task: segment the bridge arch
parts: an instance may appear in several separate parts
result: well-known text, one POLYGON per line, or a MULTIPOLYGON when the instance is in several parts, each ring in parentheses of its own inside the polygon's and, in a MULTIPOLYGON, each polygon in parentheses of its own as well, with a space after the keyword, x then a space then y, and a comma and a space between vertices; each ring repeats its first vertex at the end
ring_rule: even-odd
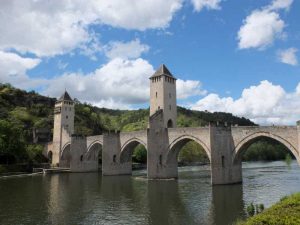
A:
MULTIPOLYGON (((100 159, 102 160, 102 153, 103 143, 100 141, 95 141, 91 143, 87 149, 87 151, 85 155, 85 158, 89 161, 93 160, 94 161, 98 161, 100 164, 99 157, 100 156, 101 156, 100 159)), ((102 163, 102 161, 100 162, 102 163)))
POLYGON ((172 142, 169 146, 166 161, 167 164, 174 162, 175 159, 177 163, 177 161, 178 155, 180 151, 185 144, 190 141, 194 141, 200 145, 203 148, 207 155, 210 161, 211 161, 211 153, 209 148, 203 141, 196 137, 191 135, 183 135, 172 141, 172 142))
POLYGON ((125 142, 121 148, 120 155, 120 163, 122 163, 131 162, 132 158, 132 155, 135 148, 140 144, 143 145, 147 150, 147 146, 145 142, 138 138, 132 138, 125 142))
POLYGON ((241 162, 243 154, 245 153, 249 146, 255 142, 259 139, 263 137, 269 138, 275 140, 280 143, 284 145, 295 157, 299 164, 300 164, 300 158, 297 151, 296 147, 284 138, 275 134, 274 134, 267 132, 257 132, 249 135, 242 139, 235 147, 233 157, 233 164, 237 164, 237 163, 241 162))
POLYGON ((172 119, 169 119, 167 123, 167 127, 169 128, 173 128, 174 127, 172 119))
POLYGON ((60 157, 60 165, 58 166, 63 167, 69 168, 70 166, 71 157, 71 153, 70 150, 71 150, 70 146, 70 142, 69 142, 65 144, 62 149, 60 157))

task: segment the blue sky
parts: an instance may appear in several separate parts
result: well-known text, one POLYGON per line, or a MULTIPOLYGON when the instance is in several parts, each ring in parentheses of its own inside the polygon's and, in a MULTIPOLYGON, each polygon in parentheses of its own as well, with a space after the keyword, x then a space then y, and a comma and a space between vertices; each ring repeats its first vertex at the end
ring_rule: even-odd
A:
POLYGON ((38 92, 49 96, 58 97, 66 88, 72 96, 98 106, 110 108, 131 108, 148 107, 149 91, 148 78, 163 62, 178 79, 177 86, 178 104, 196 110, 223 111, 247 117, 260 124, 294 124, 300 117, 300 68, 299 64, 300 18, 300 0, 245 0, 241 1, 227 0, 114 0, 61 1, 5 0, 0 2, 0 82, 4 83, 8 82, 17 87, 38 92))

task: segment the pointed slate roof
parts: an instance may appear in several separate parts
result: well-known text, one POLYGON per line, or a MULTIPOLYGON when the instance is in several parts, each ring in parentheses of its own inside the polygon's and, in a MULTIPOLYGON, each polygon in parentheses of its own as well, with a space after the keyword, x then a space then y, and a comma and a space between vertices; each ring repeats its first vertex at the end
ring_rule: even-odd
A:
POLYGON ((168 69, 163 63, 159 68, 150 78, 150 79, 156 77, 163 75, 165 75, 171 77, 175 79, 174 77, 168 69))
POLYGON ((70 96, 66 90, 63 95, 57 100, 60 101, 65 101, 63 100, 69 101, 73 101, 71 97, 70 96))

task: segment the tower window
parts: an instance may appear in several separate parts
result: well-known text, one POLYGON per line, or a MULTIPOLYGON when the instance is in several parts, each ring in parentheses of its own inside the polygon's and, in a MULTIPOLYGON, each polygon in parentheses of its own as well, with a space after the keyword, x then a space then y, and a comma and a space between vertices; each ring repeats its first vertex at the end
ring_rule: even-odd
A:
POLYGON ((66 119, 68 119, 68 116, 66 116, 66 119))
POLYGON ((169 98, 171 98, 171 93, 169 93, 169 98))
POLYGON ((156 99, 158 95, 156 91, 156 99))
POLYGON ((158 106, 158 110, 160 110, 160 106, 158 106))
POLYGON ((171 105, 169 105, 169 109, 171 110, 171 105))

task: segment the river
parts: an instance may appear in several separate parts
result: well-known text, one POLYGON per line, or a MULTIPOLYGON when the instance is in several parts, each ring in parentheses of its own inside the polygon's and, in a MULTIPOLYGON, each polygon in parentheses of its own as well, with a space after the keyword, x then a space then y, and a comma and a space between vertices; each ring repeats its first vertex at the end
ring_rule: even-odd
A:
POLYGON ((243 184, 216 186, 210 186, 210 171, 208 166, 188 167, 179 168, 179 180, 171 180, 149 181, 144 178, 146 171, 135 171, 133 176, 117 176, 103 177, 97 173, 79 173, 48 175, 42 175, 20 178, 0 179, 0 225, 25 224, 53 224, 57 225, 96 224, 130 224, 181 225, 204 224, 211 225, 215 224, 225 225, 230 224, 237 219, 244 217, 246 206, 252 202, 256 204, 263 203, 267 208, 286 195, 300 191, 300 169, 296 161, 292 162, 290 168, 283 162, 278 161, 274 162, 259 162, 243 163, 243 184))

